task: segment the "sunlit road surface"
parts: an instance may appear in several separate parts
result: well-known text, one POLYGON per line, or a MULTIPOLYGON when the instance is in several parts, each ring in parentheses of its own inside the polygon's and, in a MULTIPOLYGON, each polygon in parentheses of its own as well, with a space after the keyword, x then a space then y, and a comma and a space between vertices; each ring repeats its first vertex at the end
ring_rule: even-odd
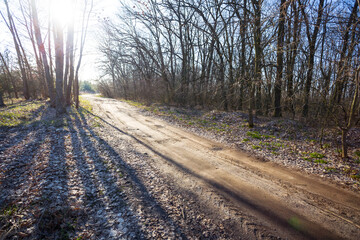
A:
POLYGON ((101 120, 113 127, 114 131, 120 131, 133 139, 134 143, 146 148, 163 161, 170 163, 169 168, 185 171, 231 201, 242 211, 250 214, 266 225, 274 228, 281 238, 298 239, 359 239, 360 233, 360 195, 343 189, 335 185, 327 183, 322 179, 282 167, 270 162, 259 161, 242 152, 227 147, 222 144, 203 138, 171 125, 161 120, 141 114, 138 109, 124 102, 116 100, 86 95, 82 97, 90 101, 93 106, 95 115, 99 116, 101 120))

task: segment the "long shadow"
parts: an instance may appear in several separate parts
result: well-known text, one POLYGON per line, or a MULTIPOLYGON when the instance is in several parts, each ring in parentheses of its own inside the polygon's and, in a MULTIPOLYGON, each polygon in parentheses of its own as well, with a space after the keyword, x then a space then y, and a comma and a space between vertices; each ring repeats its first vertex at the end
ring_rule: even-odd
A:
POLYGON ((20 106, 26 106, 32 103, 30 102, 32 101, 23 101, 16 103, 7 105, 6 108, 0 109, 0 111, 6 111, 6 110, 14 108, 20 106))
POLYGON ((30 129, 22 130, 17 130, 16 134, 13 137, 9 138, 9 133, 8 128, 3 128, 1 129, 0 130, 0 154, 6 150, 7 149, 12 147, 16 145, 27 137, 31 131, 30 129), (5 142, 6 140, 6 144, 5 142))
MULTIPOLYGON (((42 187, 42 203, 41 201, 42 213, 41 218, 38 219, 37 224, 38 228, 37 230, 40 238, 51 239, 64 237, 70 229, 66 229, 66 223, 71 221, 70 207, 68 201, 67 201, 69 193, 68 184, 68 174, 66 162, 65 143, 65 139, 66 131, 56 131, 51 128, 50 141, 50 152, 48 158, 48 165, 45 170, 45 174, 43 177, 45 181, 42 187)), ((65 115, 59 119, 64 122, 65 115)))
MULTIPOLYGON (((24 126, 21 123, 20 126, 12 127, 0 127, 0 154, 6 150, 7 149, 12 147, 16 145, 28 136, 31 131, 35 130, 30 127, 28 128, 19 128, 24 126), (8 133, 12 130, 13 130, 17 132, 13 137, 9 138, 8 133), (5 140, 6 138, 7 143, 3 145, 3 139, 5 140)), ((34 119, 38 117, 42 112, 46 111, 46 106, 44 105, 42 106, 31 113, 30 122, 34 119)), ((37 123, 42 124, 41 120, 37 123)), ((34 128, 36 129, 37 127, 34 128)))
MULTIPOLYGON (((16 147, 14 150, 14 159, 8 159, 9 164, 5 166, 5 180, 2 186, 0 196, 0 209, 11 205, 15 205, 20 209, 26 208, 26 212, 35 211, 34 217, 35 227, 31 237, 41 239, 54 239, 60 237, 66 237, 67 231, 72 230, 63 228, 63 223, 71 222, 71 215, 67 201, 68 191, 67 183, 68 181, 65 158, 65 131, 57 131, 52 127, 35 127, 26 128, 26 135, 36 131, 35 136, 31 136, 32 140, 25 145, 25 149, 20 149, 20 154, 16 153, 16 147), (22 190, 28 191, 27 196, 31 197, 21 204, 18 203, 19 197, 18 195, 23 194, 22 190), (49 143, 42 147, 43 141, 49 139, 49 143), (29 209, 30 206, 37 206, 36 209, 29 209), (38 152, 40 151, 47 150, 43 152, 38 152)), ((19 139, 18 141, 11 145, 15 146, 23 140, 19 139)))
MULTIPOLYGON (((6 108, 0 109, 0 113, 2 111, 4 111, 15 108, 21 106, 26 106, 31 104, 35 102, 32 100, 25 100, 23 101, 7 105, 6 108)), ((44 100, 36 100, 36 102, 47 102, 44 100)))
MULTIPOLYGON (((92 204, 93 214, 95 214, 100 211, 102 212, 106 212, 107 207, 105 203, 101 201, 95 201, 92 199, 97 199, 97 195, 101 192, 96 183, 96 179, 93 177, 98 177, 105 187, 106 195, 110 196, 110 189, 106 187, 108 187, 109 182, 99 176, 94 176, 93 172, 98 172, 103 170, 96 165, 98 164, 94 164, 95 168, 92 170, 91 166, 87 163, 85 154, 75 156, 77 170, 79 171, 79 176, 85 192, 84 201, 87 204, 92 204)), ((75 122, 78 132, 75 128, 75 126, 71 120, 67 121, 69 129, 71 132, 71 142, 73 149, 73 155, 78 154, 80 148, 84 153, 88 154, 92 157, 90 158, 99 159, 101 163, 103 160, 97 153, 95 147, 91 144, 91 140, 87 137, 85 132, 82 130, 82 126, 79 119, 75 116, 75 122)), ((116 189, 117 191, 121 191, 117 186, 112 183, 111 188, 116 189)), ((106 221, 103 222, 109 222, 110 219, 108 218, 107 214, 104 214, 106 221)), ((109 174, 105 178, 114 179, 109 174)), ((117 205, 125 205, 118 201, 117 205)), ((84 219, 85 221, 90 219, 88 216, 88 219, 84 219)), ((105 230, 103 227, 101 230, 105 230)))
MULTIPOLYGON (((15 199, 9 199, 15 196, 15 192, 21 188, 24 182, 26 182, 29 174, 27 167, 31 165, 35 159, 34 158, 38 151, 40 147, 43 136, 44 133, 38 130, 33 138, 33 140, 26 144, 26 147, 22 150, 23 154, 16 154, 17 149, 14 149, 14 156, 10 159, 7 157, 2 157, 0 152, 1 165, 4 165, 4 168, 0 170, 4 173, 4 181, 1 186, 0 203, 0 210, 15 199)), ((21 139, 12 145, 13 146, 25 139, 21 139)), ((28 134, 32 131, 30 131, 26 134, 28 134)))
POLYGON ((179 169, 205 182, 221 193, 229 197, 242 205, 244 205, 261 216, 263 216, 273 222, 282 227, 298 234, 308 239, 318 239, 321 234, 321 238, 332 239, 338 239, 340 238, 327 230, 319 228, 315 233, 314 230, 304 229, 297 224, 300 221, 306 220, 294 213, 295 220, 285 219, 283 218, 275 212, 261 205, 255 204, 249 199, 246 198, 237 192, 235 192, 231 189, 213 180, 204 177, 198 174, 178 163, 174 160, 172 158, 168 157, 155 149, 135 136, 123 131, 117 127, 108 122, 104 119, 99 116, 92 113, 85 109, 82 109, 91 115, 99 119, 117 131, 133 139, 138 143, 142 145, 154 153, 170 163, 179 169))
MULTIPOLYGON (((96 135, 92 129, 89 126, 85 117, 81 111, 79 111, 80 116, 83 123, 83 127, 85 127, 90 133, 92 137, 98 141, 98 143, 105 147, 106 151, 111 157, 110 161, 117 166, 121 165, 121 167, 125 169, 129 175, 128 175, 132 182, 141 190, 137 192, 140 194, 136 197, 139 199, 146 199, 146 202, 143 202, 144 204, 153 215, 158 216, 163 219, 172 224, 175 228, 177 232, 183 239, 187 239, 186 235, 183 232, 180 226, 171 220, 171 219, 164 209, 160 205, 157 201, 149 192, 145 186, 136 174, 135 170, 123 160, 115 150, 104 140, 100 137, 96 135)), ((81 108, 81 110, 84 110, 89 113, 86 109, 81 108)), ((101 156, 97 155, 98 158, 101 159, 101 156)), ((85 141, 89 139, 84 138, 85 141)))

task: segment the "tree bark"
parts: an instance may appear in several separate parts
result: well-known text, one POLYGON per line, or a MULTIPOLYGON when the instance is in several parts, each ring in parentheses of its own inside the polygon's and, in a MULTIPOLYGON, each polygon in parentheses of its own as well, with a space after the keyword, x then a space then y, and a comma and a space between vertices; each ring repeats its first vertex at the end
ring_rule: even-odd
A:
POLYGON ((16 98, 18 98, 18 94, 16 88, 15 82, 10 70, 5 60, 5 59, 1 53, 0 52, 0 57, 4 65, 6 71, 9 76, 14 92, 16 98))
POLYGON ((0 88, 0 107, 6 107, 6 106, 3 100, 3 92, 0 88))
POLYGON ((332 97, 332 101, 331 105, 335 104, 339 104, 341 100, 343 88, 344 88, 346 75, 346 53, 348 52, 349 48, 349 34, 351 29, 351 25, 356 21, 358 9, 358 1, 356 0, 354 1, 354 5, 353 7, 350 15, 348 21, 345 31, 343 35, 343 44, 342 49, 340 54, 340 58, 337 69, 337 75, 335 85, 335 89, 332 97))
POLYGON ((33 23, 34 27, 36 40, 38 47, 40 53, 42 57, 42 61, 44 68, 46 81, 47 81, 48 90, 50 98, 50 105, 55 108, 55 92, 53 80, 52 80, 50 72, 50 68, 47 59, 44 43, 43 44, 40 28, 38 19, 36 3, 35 0, 31 0, 32 7, 33 23))
POLYGON ((274 99, 274 117, 282 117, 281 104, 282 81, 283 71, 283 55, 284 35, 285 19, 287 8, 287 4, 286 0, 281 0, 280 6, 279 9, 279 20, 278 29, 277 50, 277 67, 274 94, 275 94, 274 99))
MULTIPOLYGON (((29 91, 28 80, 25 68, 23 64, 23 57, 21 53, 19 44, 17 38, 16 39, 15 27, 10 11, 7 0, 4 0, 4 1, 6 8, 9 22, 8 23, 8 27, 12 35, 13 40, 15 47, 17 55, 17 58, 23 82, 23 93, 24 97, 26 100, 30 99, 30 95, 29 91)), ((4 20, 5 22, 5 17, 4 20)))
MULTIPOLYGON (((305 19, 306 29, 309 45, 309 53, 306 78, 304 93, 304 103, 302 111, 302 115, 303 117, 307 117, 308 116, 309 108, 309 101, 310 93, 312 82, 315 56, 316 44, 317 38, 321 23, 324 10, 324 0, 320 0, 319 5, 317 11, 317 18, 312 35, 310 32, 310 23, 306 13, 305 14, 304 6, 299 6, 302 8, 301 9, 304 19, 305 19)), ((299 1, 300 5, 301 5, 300 0, 299 1)))
POLYGON ((71 22, 68 27, 67 48, 67 52, 69 64, 69 74, 68 81, 66 87, 66 105, 69 106, 71 105, 71 96, 72 88, 74 80, 74 21, 71 21, 71 22))
POLYGON ((253 106, 255 105, 256 110, 256 114, 262 115, 261 114, 261 60, 262 55, 261 40, 261 14, 262 0, 252 0, 252 4, 254 9, 254 37, 255 59, 255 75, 253 84, 257 87, 252 91, 251 92, 250 101, 255 101, 255 104, 249 104, 253 106), (255 94, 255 89, 256 91, 256 97, 255 94))
MULTIPOLYGON (((287 42, 288 47, 290 48, 287 52, 287 73, 286 71, 287 77, 287 106, 291 113, 293 118, 295 118, 294 95, 294 70, 296 61, 296 57, 298 53, 299 38, 300 34, 301 27, 301 23, 299 19, 299 9, 297 6, 295 1, 292 1, 291 4, 293 13, 294 13, 292 36, 292 42, 291 39, 290 33, 287 42)), ((288 21, 288 29, 290 29, 291 28, 290 23, 291 25, 291 21, 288 21)))
POLYGON ((66 112, 64 100, 63 87, 63 75, 64 61, 63 40, 63 31, 61 27, 58 23, 54 23, 54 34, 55 54, 56 76, 56 112, 57 116, 58 116, 66 112))
MULTIPOLYGON (((88 14, 86 16, 86 12, 87 6, 84 7, 82 23, 81 37, 80 42, 80 47, 79 58, 75 73, 74 86, 74 92, 75 104, 76 108, 79 108, 79 70, 81 65, 85 43, 87 32, 89 21, 90 15, 92 11, 93 7, 93 0, 91 0, 90 7, 88 14)), ((87 2, 87 0, 85 4, 86 6, 87 2)))

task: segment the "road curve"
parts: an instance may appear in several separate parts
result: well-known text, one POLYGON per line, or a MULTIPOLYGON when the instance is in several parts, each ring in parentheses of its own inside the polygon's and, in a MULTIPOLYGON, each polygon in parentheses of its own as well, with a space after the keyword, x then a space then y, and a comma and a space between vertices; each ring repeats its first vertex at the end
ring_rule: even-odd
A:
POLYGON ((323 179, 286 168, 270 162, 259 161, 242 152, 205 138, 195 135, 161 120, 141 114, 138 109, 124 102, 90 95, 83 96, 91 102, 95 114, 105 123, 111 125, 115 131, 120 131, 130 137, 174 168, 188 173, 230 201, 243 212, 247 212, 266 225, 274 228, 281 238, 296 239, 357 239, 360 235, 360 195, 346 190, 338 186, 328 183, 323 179))

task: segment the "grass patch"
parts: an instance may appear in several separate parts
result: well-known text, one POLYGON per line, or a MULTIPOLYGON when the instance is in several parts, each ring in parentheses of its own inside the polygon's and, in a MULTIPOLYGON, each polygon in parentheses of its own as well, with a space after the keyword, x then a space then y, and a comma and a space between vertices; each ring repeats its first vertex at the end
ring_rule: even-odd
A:
POLYGON ((312 162, 313 159, 308 157, 303 157, 304 160, 310 162, 312 162))
POLYGON ((272 146, 271 147, 267 147, 268 150, 274 151, 278 151, 279 149, 279 148, 272 146))
POLYGON ((323 149, 327 149, 331 147, 331 145, 326 143, 327 144, 323 144, 322 147, 323 149))
POLYGON ((350 175, 350 179, 351 178, 355 180, 360 181, 360 174, 352 174, 354 175, 350 175))
POLYGON ((11 105, 19 103, 24 101, 24 99, 22 98, 10 98, 12 99, 8 98, 4 98, 4 103, 7 105, 11 105))
POLYGON ((260 149, 261 147, 262 146, 254 145, 251 147, 256 150, 256 149, 260 149))
POLYGON ((90 112, 94 111, 93 110, 92 106, 89 101, 84 99, 80 96, 79 97, 79 103, 81 107, 82 107, 86 110, 90 112))
POLYGON ((145 104, 138 102, 130 100, 125 100, 123 99, 121 100, 131 105, 141 109, 145 109, 144 110, 153 112, 154 114, 158 114, 159 112, 159 110, 155 107, 150 107, 145 105, 145 104))
POLYGON ((328 173, 334 172, 338 172, 339 171, 335 168, 331 167, 325 167, 325 171, 328 173))
POLYGON ((0 112, 0 127, 14 127, 25 124, 29 124, 34 118, 35 113, 39 110, 40 110, 40 108, 45 106, 45 102, 35 101, 31 101, 33 102, 22 102, 17 104, 11 105, 7 107, 2 109, 0 112))
POLYGON ((267 142, 263 142, 261 141, 260 140, 259 145, 267 146, 271 146, 271 144, 267 142))
POLYGON ((267 139, 270 138, 277 138, 275 136, 271 135, 262 135, 263 137, 267 139))
POLYGON ((102 127, 103 126, 100 122, 96 121, 92 124, 92 128, 102 127))
POLYGON ((357 160, 356 158, 355 163, 358 163, 359 165, 360 161, 360 150, 358 150, 354 152, 355 157, 357 157, 357 160))
POLYGON ((262 135, 257 131, 248 131, 247 134, 247 136, 257 139, 261 139, 262 137, 262 135))
POLYGON ((325 157, 325 155, 315 152, 311 153, 309 153, 309 156, 312 158, 321 159, 325 157))
POLYGON ((315 152, 309 153, 305 152, 302 154, 307 155, 308 155, 308 157, 306 156, 302 158, 306 161, 317 163, 326 164, 329 162, 323 159, 325 156, 325 155, 315 152))
POLYGON ((326 164, 329 163, 325 160, 321 159, 317 159, 313 161, 315 162, 314 163, 326 164))
POLYGON ((7 216, 11 216, 17 212, 18 208, 16 205, 11 205, 7 207, 3 210, 3 215, 7 216))

